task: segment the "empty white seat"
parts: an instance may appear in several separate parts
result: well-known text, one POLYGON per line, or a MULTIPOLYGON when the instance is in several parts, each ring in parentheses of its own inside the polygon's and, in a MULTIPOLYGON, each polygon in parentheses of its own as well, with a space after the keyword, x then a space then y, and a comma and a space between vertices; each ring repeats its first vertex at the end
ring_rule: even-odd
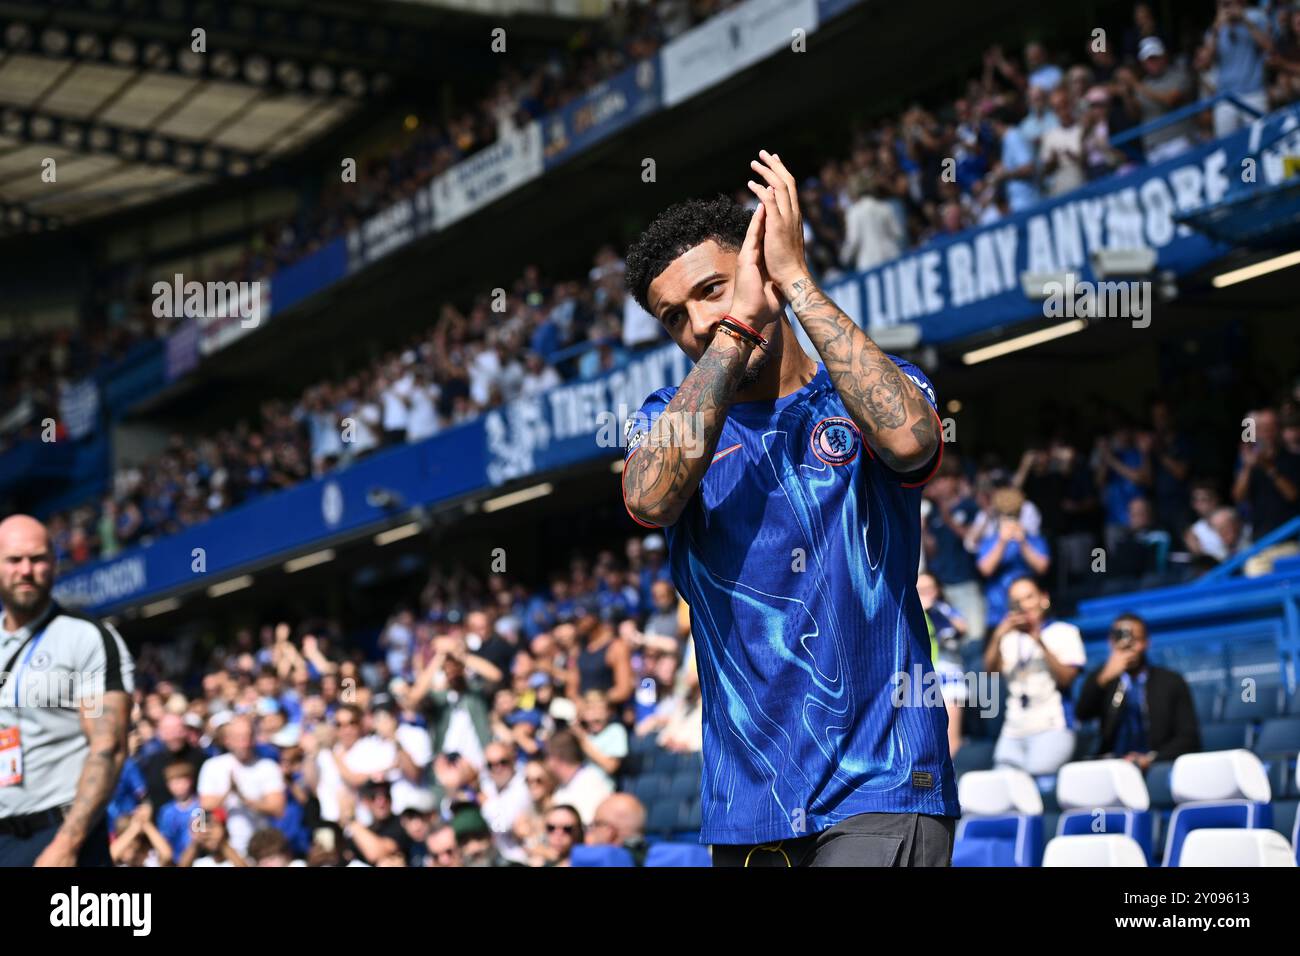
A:
POLYGON ((1221 829, 1208 828, 1191 831, 1185 838, 1178 865, 1182 867, 1297 867, 1290 842, 1281 834, 1271 829, 1221 829))
POLYGON ((1058 836, 1047 843, 1042 865, 1046 867, 1147 867, 1146 857, 1140 845, 1130 837, 1118 834, 1058 836))
POLYGON ((996 770, 967 772, 959 780, 959 802, 964 813, 980 816, 994 816, 1010 814, 1039 815, 1043 813, 1042 796, 1032 776, 1019 769, 1006 768, 996 770))
POLYGON ((1171 787, 1175 803, 1214 802, 1233 800, 1245 800, 1258 803, 1268 803, 1271 799, 1271 789, 1265 768, 1257 756, 1247 749, 1185 754, 1177 758, 1171 773, 1171 787))
POLYGON ((1133 762, 1120 759, 1071 762, 1063 766, 1058 773, 1056 784, 1056 796, 1061 809, 1120 808, 1139 811, 1149 810, 1150 804, 1149 793, 1142 773, 1133 762))

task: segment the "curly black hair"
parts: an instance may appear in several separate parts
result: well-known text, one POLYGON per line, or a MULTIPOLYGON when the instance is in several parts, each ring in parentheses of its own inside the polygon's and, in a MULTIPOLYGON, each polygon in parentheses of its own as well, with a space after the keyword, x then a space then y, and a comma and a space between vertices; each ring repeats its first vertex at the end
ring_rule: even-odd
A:
POLYGON ((649 286, 671 262, 692 248, 711 239, 724 248, 738 251, 743 244, 753 213, 730 197, 720 194, 712 200, 690 199, 673 205, 659 215, 629 249, 626 257, 625 286, 640 306, 649 312, 648 297, 649 286))

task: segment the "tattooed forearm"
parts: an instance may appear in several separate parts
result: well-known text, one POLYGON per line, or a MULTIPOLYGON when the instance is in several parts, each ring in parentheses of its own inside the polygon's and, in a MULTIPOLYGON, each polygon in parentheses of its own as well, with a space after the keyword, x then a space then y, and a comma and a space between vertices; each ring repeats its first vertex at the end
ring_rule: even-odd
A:
POLYGON ((110 800, 126 758, 130 700, 124 692, 114 691, 105 694, 101 714, 92 718, 83 718, 83 724, 87 725, 89 748, 72 805, 68 810, 58 835, 79 848, 110 800))
POLYGON ((719 334, 688 375, 665 409, 654 423, 640 448, 628 460, 623 478, 624 495, 629 510, 644 521, 663 526, 674 524, 707 470, 752 348, 719 334))
POLYGON ((920 391, 862 329, 821 292, 809 277, 792 282, 788 294, 791 306, 827 368, 829 374, 848 411, 879 458, 896 471, 910 471, 923 465, 934 455, 939 439, 937 416, 920 391))

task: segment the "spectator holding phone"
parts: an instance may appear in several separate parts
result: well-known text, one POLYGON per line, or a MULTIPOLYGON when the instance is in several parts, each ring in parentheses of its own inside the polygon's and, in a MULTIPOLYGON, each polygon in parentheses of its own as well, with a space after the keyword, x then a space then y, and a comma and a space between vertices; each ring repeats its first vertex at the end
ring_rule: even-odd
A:
POLYGON ((1008 589, 1013 581, 1027 575, 1041 576, 1047 572, 1050 562, 1047 542, 1041 535, 1028 533, 1019 518, 1025 501, 1023 493, 1012 487, 1003 487, 994 492, 992 502, 997 517, 996 532, 981 543, 976 566, 986 581, 986 599, 988 620, 1000 620, 1006 616, 1008 605, 1008 589))
POLYGON ((1031 576, 1016 577, 1009 588, 1009 610, 989 638, 984 655, 985 671, 1002 675, 1008 689, 1005 720, 994 751, 994 766, 1020 768, 1033 775, 1052 774, 1071 759, 1076 741, 1069 699, 1070 687, 1083 668, 1086 657, 1079 628, 1067 622, 1049 619, 1050 597, 1031 576))
POLYGON ((1076 712, 1079 719, 1086 720, 1099 717, 1101 721, 1101 743, 1098 753, 1128 760, 1145 772, 1154 761, 1172 761, 1182 754, 1200 751, 1199 729, 1191 691, 1179 673, 1149 664, 1146 657, 1149 641, 1147 626, 1137 614, 1121 614, 1113 623, 1109 632, 1111 652, 1106 664, 1088 675, 1080 690, 1076 712))

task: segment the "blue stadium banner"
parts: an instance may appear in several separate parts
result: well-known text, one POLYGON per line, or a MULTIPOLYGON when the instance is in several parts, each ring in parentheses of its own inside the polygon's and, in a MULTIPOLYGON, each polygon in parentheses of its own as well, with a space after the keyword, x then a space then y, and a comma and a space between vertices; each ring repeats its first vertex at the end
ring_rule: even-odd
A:
POLYGON ((212 584, 267 563, 350 537, 394 518, 393 513, 369 504, 368 491, 381 489, 400 502, 399 513, 415 506, 429 506, 584 461, 621 456, 625 420, 638 411, 645 398, 660 387, 681 384, 691 364, 675 344, 640 352, 622 367, 594 379, 565 384, 534 398, 522 399, 417 443, 384 449, 318 479, 256 499, 184 531, 62 575, 55 592, 61 602, 104 614, 194 587, 212 584))
POLYGON ((835 284, 837 300, 846 313, 871 331, 912 323, 920 325, 923 342, 945 342, 1044 313, 1042 303, 1027 297, 1022 286, 1022 274, 1059 275, 1069 273, 1081 280, 1094 281, 1090 258, 1094 251, 1148 249, 1156 253, 1155 271, 1186 275, 1226 255, 1232 248, 1176 222, 1174 216, 1220 204, 1231 189, 1234 195, 1251 186, 1242 184, 1246 159, 1255 157, 1259 185, 1280 181, 1285 172, 1279 154, 1295 145, 1283 142, 1264 150, 1259 149, 1297 126, 1300 107, 1291 106, 1229 136, 1192 149, 1168 161, 1107 178, 982 227, 929 243, 899 258, 835 284))
POLYGON ((690 359, 673 343, 641 354, 625 366, 596 379, 562 385, 533 398, 520 399, 485 415, 487 461, 485 469, 486 482, 495 486, 514 479, 541 473, 609 453, 617 454, 624 437, 624 425, 654 390, 683 382, 691 367, 690 359))
POLYGON ((282 313, 297 303, 343 279, 348 274, 348 244, 346 238, 340 237, 326 243, 320 248, 301 260, 276 272, 274 276, 275 297, 272 310, 273 314, 282 313))
POLYGON ((642 61, 592 89, 543 119, 545 145, 544 150, 546 168, 552 168, 661 107, 660 74, 657 58, 642 61))

